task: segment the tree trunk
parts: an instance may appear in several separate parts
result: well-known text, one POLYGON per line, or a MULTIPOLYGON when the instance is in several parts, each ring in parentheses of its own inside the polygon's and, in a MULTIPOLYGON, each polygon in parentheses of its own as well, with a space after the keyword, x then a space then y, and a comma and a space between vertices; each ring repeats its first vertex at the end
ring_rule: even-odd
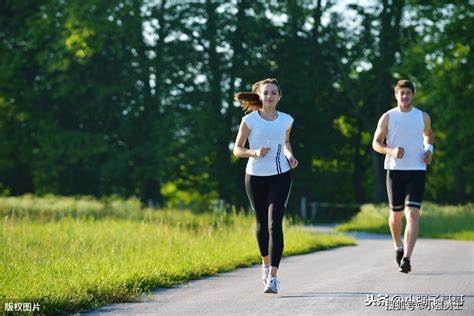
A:
POLYGON ((454 177, 455 197, 455 202, 459 204, 464 203, 465 203, 467 199, 465 198, 467 197, 466 192, 466 183, 464 173, 460 166, 456 166, 454 172, 454 177))
POLYGON ((217 4, 210 0, 206 0, 206 7, 207 19, 205 37, 209 43, 208 50, 209 79, 210 83, 210 98, 211 110, 210 121, 208 127, 212 144, 215 149, 213 160, 213 167, 211 171, 212 178, 217 182, 219 197, 227 201, 231 200, 233 184, 227 184, 230 175, 231 166, 230 161, 230 152, 228 147, 230 136, 230 125, 226 116, 221 113, 222 105, 222 87, 221 89, 222 73, 220 67, 220 59, 216 51, 217 45, 217 16, 216 12, 217 4))
MULTIPOLYGON (((373 121, 377 122, 378 118, 387 110, 391 100, 393 100, 392 85, 392 75, 390 71, 395 61, 395 53, 400 49, 399 45, 400 39, 400 22, 405 0, 395 1, 382 0, 383 8, 381 14, 381 24, 380 43, 379 50, 380 56, 377 65, 377 81, 378 87, 375 108, 375 116, 373 121)), ((376 203, 382 202, 386 200, 386 192, 384 183, 383 160, 383 156, 376 153, 372 152, 371 156, 374 175, 375 179, 374 183, 373 200, 376 203)))
POLYGON ((360 127, 359 131, 355 137, 353 149, 353 154, 354 156, 353 161, 354 165, 353 180, 353 187, 354 199, 356 203, 360 204, 364 201, 363 194, 363 185, 364 181, 362 172, 363 168, 362 163, 362 158, 359 152, 361 147, 361 140, 360 127))
MULTIPOLYGON (((244 26, 246 22, 246 18, 245 11, 248 7, 250 3, 248 0, 239 0, 237 3, 237 8, 235 30, 232 35, 231 43, 233 51, 232 61, 232 65, 230 69, 230 74, 231 89, 228 97, 229 107, 226 114, 226 119, 229 123, 230 128, 242 115, 243 111, 239 108, 235 108, 233 105, 234 100, 233 97, 235 92, 234 89, 237 78, 240 78, 242 83, 249 83, 249 77, 245 69, 244 62, 246 55, 246 53, 243 47, 243 41, 245 40, 244 31, 244 26)), ((230 202, 238 207, 246 208, 249 204, 247 196, 244 192, 242 185, 243 185, 245 172, 244 171, 246 159, 239 159, 237 165, 230 168, 232 182, 235 189, 233 192, 230 202)))

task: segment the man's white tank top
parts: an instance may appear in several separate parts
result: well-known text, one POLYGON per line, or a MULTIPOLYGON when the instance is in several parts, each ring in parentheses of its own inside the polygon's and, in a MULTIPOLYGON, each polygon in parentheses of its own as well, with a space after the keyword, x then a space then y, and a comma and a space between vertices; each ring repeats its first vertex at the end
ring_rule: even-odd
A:
POLYGON ((387 111, 389 116, 388 133, 386 137, 387 144, 389 148, 402 147, 404 150, 404 155, 402 159, 396 159, 386 154, 384 165, 385 169, 394 170, 426 170, 426 165, 423 161, 424 150, 423 137, 424 125, 423 112, 413 107, 410 112, 403 112, 397 107, 387 111))
POLYGON ((265 157, 250 157, 247 162, 246 173, 250 175, 261 176, 269 176, 283 173, 291 169, 287 159, 284 154, 284 146, 286 138, 286 131, 291 127, 294 120, 290 115, 277 111, 278 116, 275 120, 269 121, 262 118, 258 111, 255 111, 246 115, 242 119, 250 130, 248 138, 250 149, 257 150, 263 147, 270 147, 270 150, 265 157))

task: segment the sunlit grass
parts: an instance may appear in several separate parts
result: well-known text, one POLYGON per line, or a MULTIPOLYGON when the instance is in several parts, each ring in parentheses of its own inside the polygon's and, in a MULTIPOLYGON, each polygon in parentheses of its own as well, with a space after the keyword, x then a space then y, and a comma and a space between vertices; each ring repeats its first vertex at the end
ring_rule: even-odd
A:
MULTIPOLYGON (((3 222, 0 232, 0 297, 22 302, 40 302, 43 311, 50 313, 61 311, 79 311, 114 302, 136 300, 152 289, 159 287, 170 287, 188 280, 260 262, 254 231, 255 227, 253 216, 244 214, 195 214, 185 211, 141 209, 137 206, 126 209, 127 201, 115 199, 115 210, 107 210, 103 202, 78 198, 81 203, 58 197, 53 206, 30 196, 24 201, 9 200, 10 206, 15 205, 15 211, 4 208, 6 201, 0 201, 3 222), (65 205, 76 209, 61 211, 65 205)), ((321 249, 353 244, 352 239, 342 235, 321 235, 303 231, 285 223, 285 255, 299 254, 321 249)))
POLYGON ((17 218, 30 218, 36 220, 57 220, 64 217, 83 218, 93 218, 97 219, 107 217, 133 219, 139 219, 143 217, 139 200, 135 198, 126 199, 122 199, 115 196, 104 197, 100 199, 88 196, 67 197, 48 195, 41 197, 28 194, 20 197, 0 197, 0 215, 5 216, 13 216, 17 218))
MULTIPOLYGON (((474 204, 469 204, 457 206, 442 206, 431 203, 424 203, 420 213, 420 237, 443 238, 462 240, 474 240, 474 204)), ((386 205, 379 205, 367 204, 362 206, 361 211, 348 222, 335 227, 337 231, 363 231, 389 234, 388 219, 389 211, 386 205)))

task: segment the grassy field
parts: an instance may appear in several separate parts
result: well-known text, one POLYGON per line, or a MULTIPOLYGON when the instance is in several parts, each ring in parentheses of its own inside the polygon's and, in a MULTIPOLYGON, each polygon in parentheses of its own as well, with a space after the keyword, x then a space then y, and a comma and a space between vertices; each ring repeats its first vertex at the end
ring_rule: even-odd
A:
MULTIPOLYGON (((24 196, 20 198, 0 198, 0 214, 3 218, 0 232, 0 298, 6 302, 39 302, 44 313, 55 313, 61 311, 71 312, 89 309, 113 302, 133 301, 140 298, 154 288, 173 286, 188 280, 260 262, 254 231, 254 221, 252 215, 238 214, 198 214, 169 210, 141 209, 138 200, 78 198, 24 196)), ((323 249, 354 244, 352 239, 342 235, 324 235, 305 232, 285 223, 285 256, 323 249)))
MULTIPOLYGON (((457 240, 474 240, 474 204, 469 204, 457 206, 442 206, 430 203, 424 203, 420 213, 420 237, 456 239, 457 240)), ((367 204, 362 206, 361 211, 348 222, 337 226, 336 230, 340 232, 349 231, 363 231, 389 234, 388 219, 389 212, 386 205, 379 205, 367 204)))

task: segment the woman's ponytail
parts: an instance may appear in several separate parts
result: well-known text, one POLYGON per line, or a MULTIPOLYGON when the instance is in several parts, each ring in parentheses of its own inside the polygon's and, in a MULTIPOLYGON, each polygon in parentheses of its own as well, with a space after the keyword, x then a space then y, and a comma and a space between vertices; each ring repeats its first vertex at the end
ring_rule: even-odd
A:
POLYGON ((260 99, 258 94, 254 92, 239 92, 234 95, 234 100, 241 102, 241 106, 246 112, 255 111, 261 108, 262 107, 262 103, 260 99))

